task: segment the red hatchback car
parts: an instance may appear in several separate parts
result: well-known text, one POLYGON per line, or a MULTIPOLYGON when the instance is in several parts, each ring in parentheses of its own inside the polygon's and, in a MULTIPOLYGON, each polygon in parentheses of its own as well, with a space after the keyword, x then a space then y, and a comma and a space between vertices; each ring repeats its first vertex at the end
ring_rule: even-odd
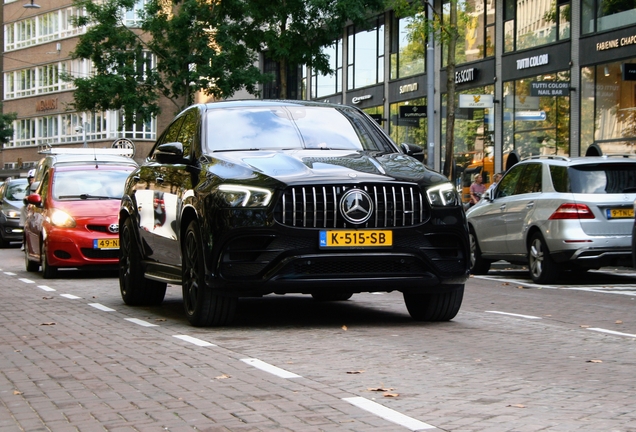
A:
POLYGON ((55 277, 59 268, 102 268, 118 265, 119 237, 118 214, 125 181, 137 165, 131 158, 110 152, 93 150, 81 154, 76 153, 48 155, 40 161, 31 193, 27 198, 28 205, 25 227, 25 263, 27 271, 36 272, 41 266, 44 278, 55 277))

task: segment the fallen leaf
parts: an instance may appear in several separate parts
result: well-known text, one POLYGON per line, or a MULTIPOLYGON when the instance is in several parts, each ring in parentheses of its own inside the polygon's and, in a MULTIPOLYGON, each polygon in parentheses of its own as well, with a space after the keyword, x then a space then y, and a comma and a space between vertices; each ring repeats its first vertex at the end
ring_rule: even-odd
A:
POLYGON ((164 322, 167 320, 164 318, 156 318, 155 321, 160 322, 164 322))
POLYGON ((501 284, 504 286, 508 286, 510 284, 507 282, 501 284))
POLYGON ((619 320, 617 320, 616 319, 615 324, 623 324, 623 321, 619 320))
POLYGON ((551 317, 553 315, 548 314, 543 316, 547 317, 551 317))
POLYGON ((367 388, 367 391, 385 392, 387 392, 393 390, 393 388, 388 388, 388 389, 380 387, 376 387, 378 388, 367 388))
POLYGON ((345 373, 350 374, 360 374, 366 372, 363 370, 359 370, 357 371, 348 371, 345 373))
POLYGON ((23 393, 23 392, 16 390, 14 390, 13 394, 16 395, 22 395, 23 393))
POLYGON ((517 286, 518 289, 525 289, 525 287, 523 286, 517 286))
POLYGON ((587 325, 580 325, 581 328, 588 328, 591 326, 587 325))
POLYGON ((222 375, 215 377, 215 379, 227 379, 231 377, 232 376, 230 376, 226 374, 222 374, 222 375))
POLYGON ((400 395, 396 393, 387 393, 389 392, 383 394, 384 397, 397 397, 400 395))
POLYGON ((18 353, 22 351, 18 349, 19 350, 14 350, 14 352, 18 353))
POLYGON ((602 363, 602 360, 594 359, 590 360, 586 361, 588 362, 593 363, 602 363))
POLYGON ((474 276, 475 275, 471 274, 470 273, 469 278, 473 278, 474 276))
POLYGON ((342 330, 347 331, 348 329, 346 325, 343 325, 342 328, 342 330))
POLYGON ((53 299, 53 297, 51 296, 46 296, 42 298, 46 300, 53 299))
POLYGON ((46 326, 51 326, 57 324, 54 322, 48 322, 46 323, 41 323, 41 325, 46 326))
POLYGON ((510 405, 506 405, 509 407, 522 408, 526 408, 526 406, 522 404, 512 404, 510 405))

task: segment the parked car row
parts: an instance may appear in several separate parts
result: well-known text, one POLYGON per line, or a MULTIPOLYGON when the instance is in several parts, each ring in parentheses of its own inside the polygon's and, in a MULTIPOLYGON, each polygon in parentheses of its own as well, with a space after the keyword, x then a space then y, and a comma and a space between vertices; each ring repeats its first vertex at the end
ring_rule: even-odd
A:
POLYGON ((632 265, 633 250, 634 204, 636 197, 636 159, 622 156, 585 157, 539 156, 524 160, 512 167, 494 189, 487 192, 479 203, 467 211, 471 248, 471 271, 475 274, 487 274, 492 262, 499 260, 528 265, 533 282, 544 284, 552 283, 566 270, 582 272, 606 266, 632 265))

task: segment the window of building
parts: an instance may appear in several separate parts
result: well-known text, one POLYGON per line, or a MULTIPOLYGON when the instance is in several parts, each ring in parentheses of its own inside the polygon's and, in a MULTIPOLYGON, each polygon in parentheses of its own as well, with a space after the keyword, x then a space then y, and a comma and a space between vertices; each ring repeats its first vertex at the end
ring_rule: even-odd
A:
POLYGON ((69 87, 68 83, 63 82, 60 77, 60 68, 64 69, 63 64, 56 63, 33 68, 14 71, 5 73, 5 99, 13 99, 31 96, 35 94, 44 94, 58 91, 69 87))
POLYGON ((632 25, 636 23, 636 3, 631 0, 620 1, 612 0, 582 0, 582 33, 584 34, 607 30, 628 25, 632 25))
POLYGON ((532 96, 531 82, 570 82, 570 71, 561 72, 537 76, 504 83, 503 136, 503 149, 505 154, 514 151, 522 158, 537 155, 570 155, 570 96, 532 96))
POLYGON ((147 0, 137 0, 134 5, 132 9, 126 10, 123 17, 124 25, 128 27, 136 28, 141 26, 143 13, 147 3, 150 2, 147 0))
POLYGON ((570 0, 505 0, 504 13, 504 52, 527 49, 561 40, 570 38, 570 0))
POLYGON ((623 81, 622 76, 622 63, 636 63, 636 57, 622 62, 615 62, 582 68, 581 76, 581 155, 585 155, 592 145, 596 146, 600 149, 602 154, 621 154, 633 153, 636 149, 636 81, 623 81))
POLYGON ((329 57, 329 67, 335 72, 332 74, 322 74, 312 69, 312 87, 311 98, 318 98, 342 92, 342 85, 343 63, 342 58, 343 42, 341 38, 337 42, 332 45, 327 47, 323 47, 322 51, 329 57))
POLYGON ((425 73, 425 68, 426 48, 425 33, 423 27, 423 23, 419 20, 412 17, 399 18, 394 16, 391 28, 391 47, 390 60, 391 64, 390 71, 390 79, 395 79, 402 78, 425 73))
POLYGON ((351 90, 376 84, 384 81, 384 19, 381 15, 372 23, 370 28, 366 29, 357 29, 352 26, 348 28, 347 89, 351 90))
MULTIPOLYGON (((459 38, 457 42, 456 57, 456 64, 461 64, 478 60, 495 55, 495 0, 459 0, 457 4, 459 38)), ((448 0, 444 0, 443 19, 447 24, 450 20, 450 8, 451 4, 448 0)), ((447 45, 443 49, 442 59, 444 66, 447 62, 447 45)))

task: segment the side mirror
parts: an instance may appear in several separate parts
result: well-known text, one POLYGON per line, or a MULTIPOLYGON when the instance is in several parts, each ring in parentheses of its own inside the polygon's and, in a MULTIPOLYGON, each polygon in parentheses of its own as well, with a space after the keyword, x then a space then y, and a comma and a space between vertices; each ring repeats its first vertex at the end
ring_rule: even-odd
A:
POLYGON ((28 204, 32 204, 38 206, 39 208, 42 204, 42 200, 41 195, 37 194, 31 194, 26 197, 26 200, 28 204))
POLYGON ((424 159, 424 151, 423 147, 415 144, 405 143, 400 143, 400 147, 403 152, 409 156, 413 157, 422 163, 424 159))
POLYGON ((154 153, 155 158, 160 162, 164 163, 169 163, 182 162, 184 153, 182 143, 178 142, 170 142, 168 143, 164 143, 158 146, 154 153))
POLYGON ((492 201, 494 196, 494 190, 490 189, 487 189, 484 193, 482 197, 482 199, 484 199, 488 201, 492 201))

